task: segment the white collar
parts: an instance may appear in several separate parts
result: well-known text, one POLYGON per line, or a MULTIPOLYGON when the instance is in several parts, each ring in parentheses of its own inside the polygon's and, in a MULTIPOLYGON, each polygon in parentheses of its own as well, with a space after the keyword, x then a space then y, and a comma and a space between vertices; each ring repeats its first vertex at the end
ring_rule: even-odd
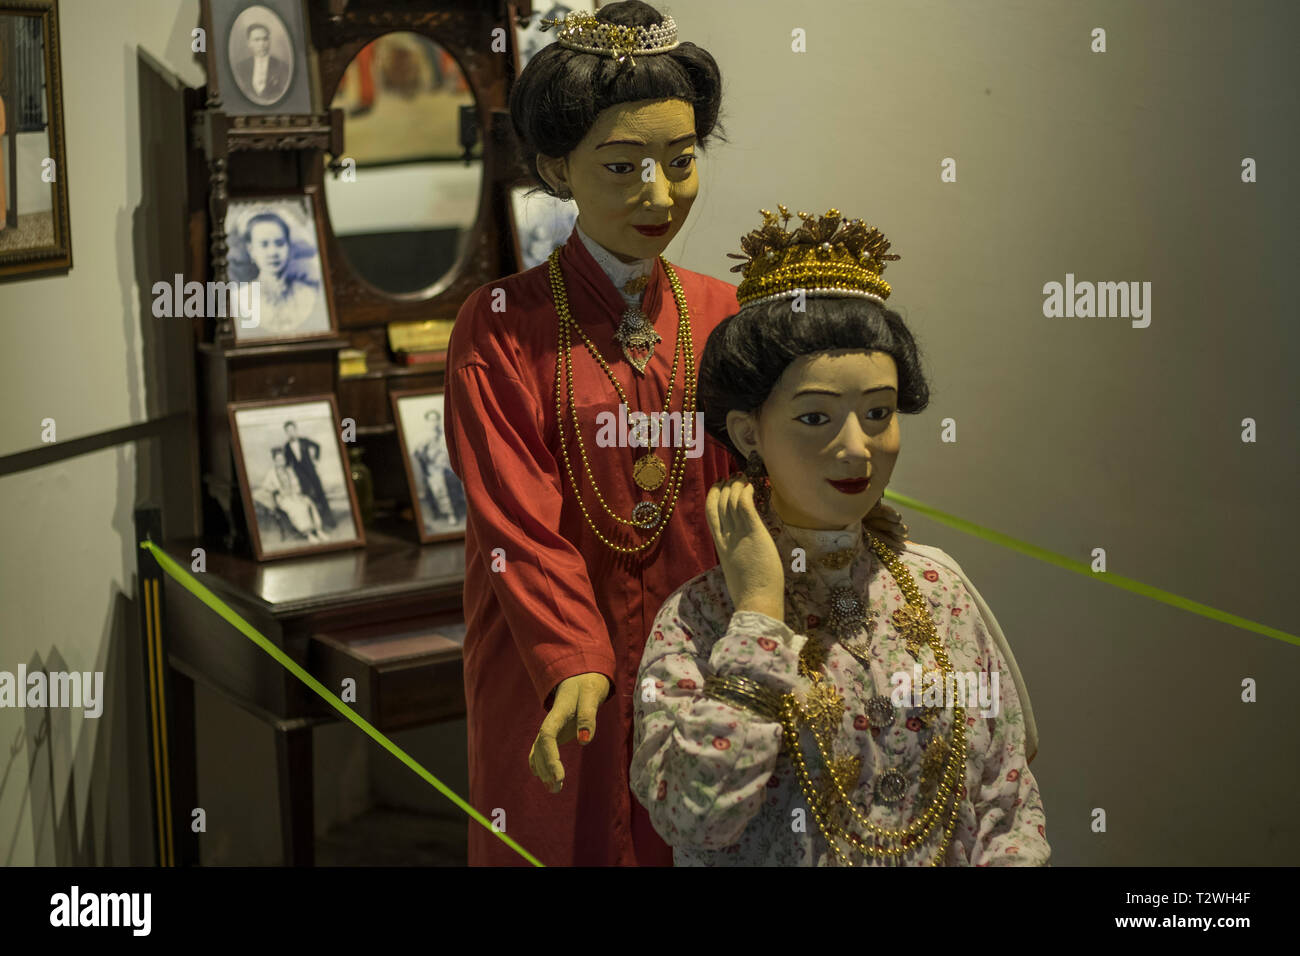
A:
POLYGON ((641 302, 641 293, 631 294, 623 292, 623 286, 633 278, 650 274, 654 264, 654 259, 643 259, 630 263, 624 263, 611 252, 593 239, 575 222, 578 235, 593 258, 602 269, 623 298, 634 304, 641 302))
POLYGON ((802 528, 782 522, 781 525, 798 546, 804 549, 809 559, 814 560, 837 551, 849 549, 860 551, 864 545, 861 521, 855 521, 841 528, 824 530, 802 528))

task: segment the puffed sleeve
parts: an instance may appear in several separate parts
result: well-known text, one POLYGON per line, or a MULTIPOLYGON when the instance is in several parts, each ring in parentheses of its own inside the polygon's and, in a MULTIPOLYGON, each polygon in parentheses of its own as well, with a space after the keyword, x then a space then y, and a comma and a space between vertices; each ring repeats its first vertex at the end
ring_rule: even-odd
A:
POLYGON ((714 849, 734 844, 762 806, 767 782, 773 771, 782 741, 781 724, 746 708, 704 696, 705 680, 712 675, 746 677, 780 696, 794 689, 798 680, 798 654, 805 637, 793 634, 784 623, 752 610, 730 613, 731 607, 706 609, 692 592, 706 593, 698 577, 673 593, 659 611, 645 648, 635 700, 635 735, 630 777, 632 791, 647 810, 659 835, 671 846, 714 849))
POLYGON ((1044 866, 1049 864, 1050 850, 1045 834, 1045 813, 1037 783, 1026 761, 1026 741, 1024 715, 1011 671, 980 616, 973 618, 976 641, 992 689, 993 674, 998 674, 997 713, 986 717, 979 710, 972 715, 989 722, 990 741, 983 759, 983 772, 975 798, 976 832, 970 863, 975 866, 1044 866))
MULTIPOLYGON (((563 495, 560 471, 541 434, 540 398, 506 366, 489 364, 472 353, 448 368, 445 391, 446 435, 451 467, 463 483, 467 502, 467 520, 479 553, 466 558, 492 564, 495 550, 501 548, 505 570, 487 574, 543 708, 558 682, 583 673, 602 673, 614 684, 615 658, 608 629, 598 609, 583 554, 559 532, 563 495)), ((471 296, 457 321, 475 321, 471 296)))

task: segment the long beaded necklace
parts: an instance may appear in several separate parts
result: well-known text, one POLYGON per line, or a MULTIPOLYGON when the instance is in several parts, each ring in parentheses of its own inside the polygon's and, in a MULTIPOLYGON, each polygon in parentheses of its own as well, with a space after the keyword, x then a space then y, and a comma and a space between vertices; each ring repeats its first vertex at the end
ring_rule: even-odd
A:
MULTIPOLYGON (((614 512, 602 494, 595 480, 582 438, 574 391, 572 369, 572 334, 575 330, 586 348, 608 377, 625 406, 629 406, 626 394, 604 358, 572 316, 560 262, 560 251, 558 247, 548 259, 548 273, 559 320, 556 365, 556 413, 560 447, 567 475, 582 513, 598 540, 617 553, 637 554, 653 546, 665 529, 675 507, 686 470, 686 449, 691 443, 694 425, 696 397, 693 339, 689 313, 681 284, 667 260, 659 256, 672 288, 678 314, 677 340, 661 422, 666 421, 680 358, 684 377, 681 441, 666 476, 667 507, 650 500, 641 501, 633 509, 630 520, 614 512), (583 500, 567 449, 564 430, 564 398, 566 382, 569 408, 585 475, 604 511, 617 522, 644 531, 654 530, 654 534, 638 546, 620 545, 607 538, 596 525, 583 500)), ((664 464, 653 451, 648 451, 634 463, 634 481, 644 490, 653 490, 664 483, 664 464)))
MULTIPOLYGON (((857 785, 861 758, 835 758, 829 742, 847 707, 840 696, 817 669, 825 653, 815 651, 806 658, 801 653, 800 672, 814 683, 802 702, 792 693, 782 696, 781 714, 785 747, 795 767, 809 809, 836 862, 853 867, 854 855, 885 859, 897 865, 905 855, 922 847, 941 821, 944 825, 941 845, 930 866, 942 864, 956 826, 960 806, 959 791, 967 757, 965 708, 955 706, 947 742, 935 736, 923 757, 923 781, 932 781, 933 793, 919 814, 902 829, 888 829, 871 822, 854 804, 848 792, 857 785), (824 769, 821 788, 813 782, 799 738, 801 726, 811 731, 824 769), (846 817, 873 836, 865 840, 852 830, 846 817)), ((915 658, 921 640, 929 645, 944 677, 943 687, 949 686, 950 662, 924 598, 909 570, 884 543, 864 529, 872 550, 887 567, 905 597, 906 608, 894 618, 915 658)), ((898 770, 890 769, 881 774, 894 784, 895 799, 901 797, 907 783, 898 770)), ((849 652, 866 666, 856 647, 849 652)), ((815 642, 811 635, 804 647, 815 642)))

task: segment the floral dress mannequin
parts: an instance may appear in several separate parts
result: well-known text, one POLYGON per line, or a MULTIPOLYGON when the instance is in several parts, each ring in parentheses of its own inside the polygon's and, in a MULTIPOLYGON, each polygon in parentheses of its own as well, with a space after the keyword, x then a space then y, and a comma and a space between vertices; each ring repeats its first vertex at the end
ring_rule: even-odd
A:
POLYGON ((1050 857, 1042 801, 1028 762, 1038 747, 1026 690, 997 623, 953 559, 938 549, 887 543, 862 523, 889 481, 901 444, 897 413, 921 411, 929 398, 916 347, 900 316, 883 306, 890 289, 881 277, 889 246, 880 232, 832 211, 790 233, 764 210, 765 225, 741 240, 749 259, 738 294, 742 311, 715 329, 702 360, 700 394, 708 429, 749 461, 746 476, 716 483, 705 504, 721 563, 675 590, 658 613, 641 662, 631 786, 681 865, 1045 865, 1050 857))

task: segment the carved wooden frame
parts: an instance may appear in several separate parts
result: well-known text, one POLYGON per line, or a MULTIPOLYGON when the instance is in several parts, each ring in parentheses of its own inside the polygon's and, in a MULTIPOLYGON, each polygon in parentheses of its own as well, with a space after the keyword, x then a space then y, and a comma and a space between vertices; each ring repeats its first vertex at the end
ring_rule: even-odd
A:
MULTIPOLYGON (((416 32, 434 41, 454 58, 473 93, 483 154, 478 209, 460 259, 430 286, 410 293, 392 293, 379 289, 353 270, 331 224, 326 201, 325 229, 340 330, 379 325, 390 322, 454 318, 465 298, 475 289, 509 270, 513 256, 508 237, 501 235, 504 209, 501 182, 512 174, 514 152, 505 111, 513 68, 512 58, 513 36, 503 3, 486 0, 323 0, 308 7, 322 102, 331 102, 348 64, 367 43, 392 30, 416 32), (508 29, 508 51, 495 55, 488 47, 494 26, 508 29)), ((322 185, 326 167, 319 153, 311 171, 311 182, 322 185)))

